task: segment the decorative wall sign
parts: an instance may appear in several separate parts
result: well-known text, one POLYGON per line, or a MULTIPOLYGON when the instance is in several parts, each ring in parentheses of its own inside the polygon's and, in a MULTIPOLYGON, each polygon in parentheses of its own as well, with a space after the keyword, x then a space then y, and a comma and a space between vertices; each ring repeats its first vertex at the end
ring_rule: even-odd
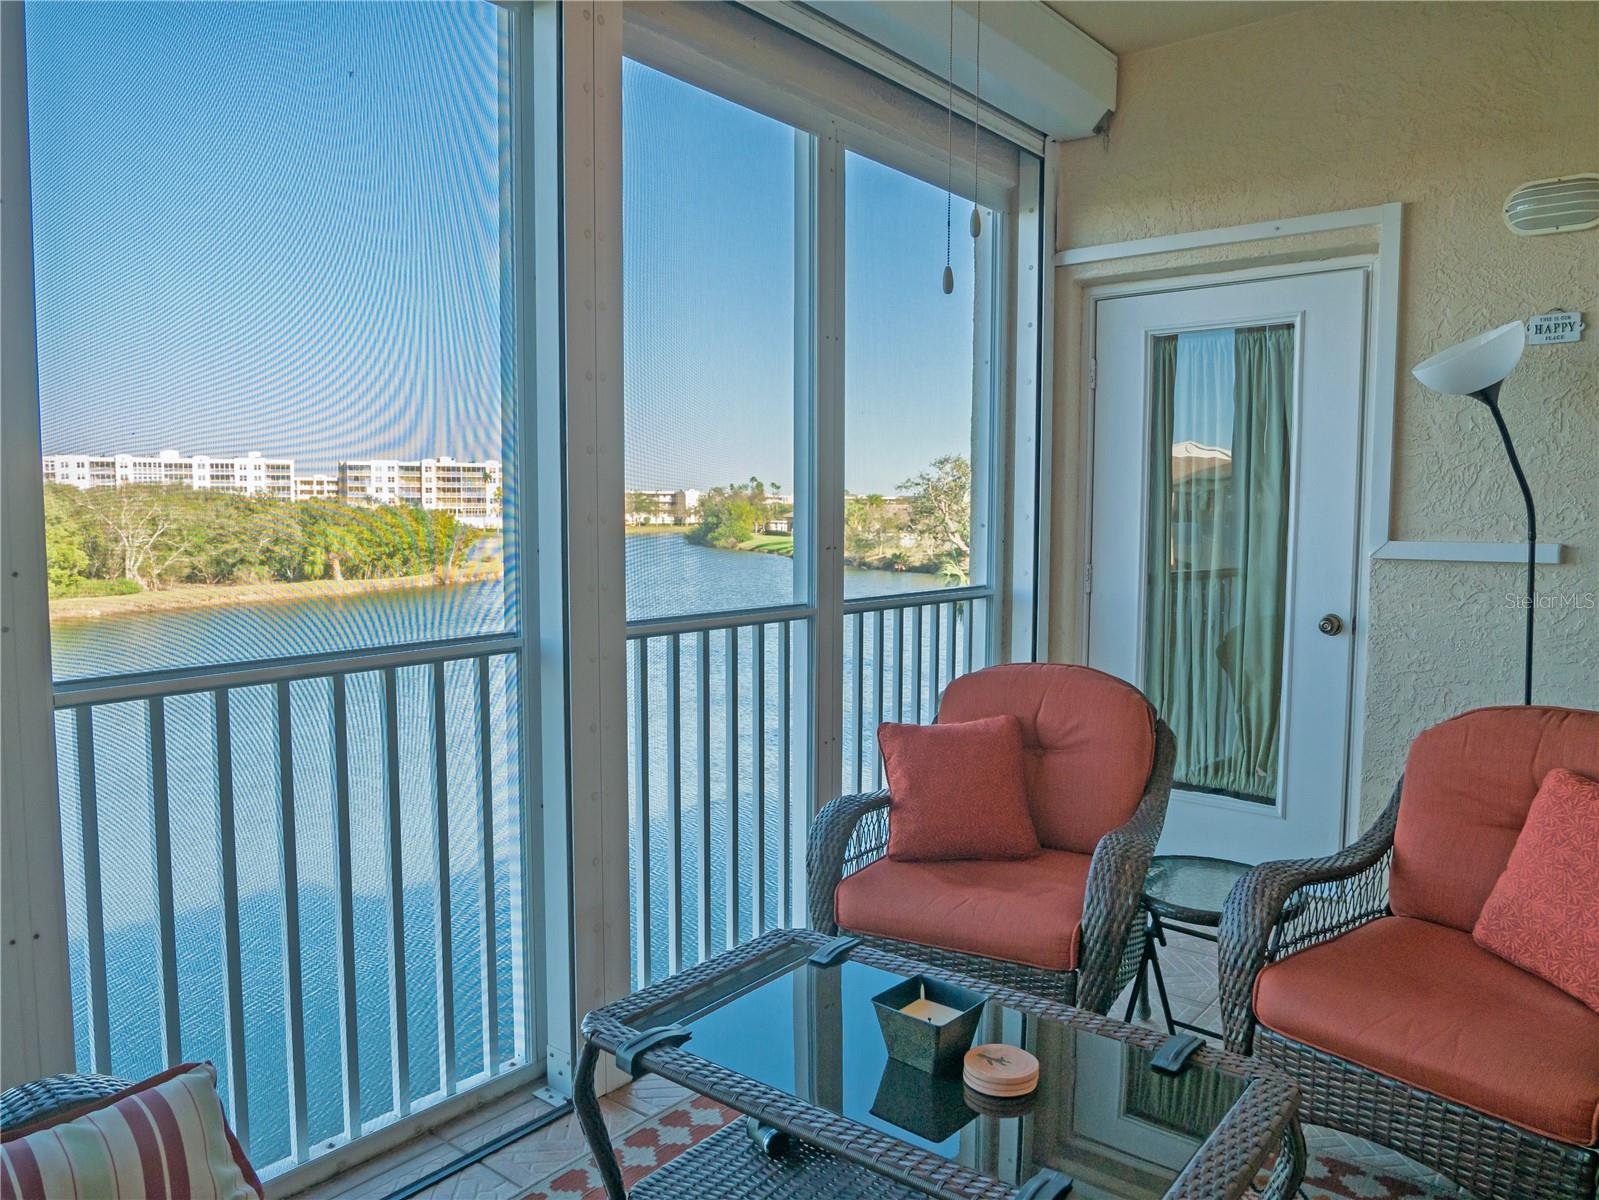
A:
POLYGON ((1580 342, 1585 325, 1582 313, 1574 311, 1559 311, 1534 316, 1527 321, 1528 343, 1535 345, 1580 342))

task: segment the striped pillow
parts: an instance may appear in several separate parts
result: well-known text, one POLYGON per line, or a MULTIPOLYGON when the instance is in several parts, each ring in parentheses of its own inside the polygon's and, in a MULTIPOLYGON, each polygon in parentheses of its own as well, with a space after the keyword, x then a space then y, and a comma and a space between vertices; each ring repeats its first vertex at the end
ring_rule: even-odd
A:
POLYGON ((0 1143, 0 1200, 123 1200, 169 1198, 176 1200, 262 1200, 261 1184, 229 1129, 218 1098, 214 1067, 204 1063, 180 1065, 120 1093, 32 1125, 5 1131, 0 1143))

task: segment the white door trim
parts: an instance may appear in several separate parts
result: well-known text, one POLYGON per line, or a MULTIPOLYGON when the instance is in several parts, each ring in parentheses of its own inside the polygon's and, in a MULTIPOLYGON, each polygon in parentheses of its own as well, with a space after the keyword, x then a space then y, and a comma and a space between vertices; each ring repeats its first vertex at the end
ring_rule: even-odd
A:
MULTIPOLYGON (((1171 268, 1149 278, 1091 285, 1083 289, 1083 327, 1079 367, 1083 430, 1078 457, 1086 501, 1080 507, 1079 547, 1085 576, 1091 583, 1094 387, 1097 305, 1100 299, 1362 267, 1368 271, 1367 357, 1361 419, 1360 504, 1356 607, 1352 615, 1353 658, 1350 723, 1343 802, 1345 842, 1353 842, 1359 835, 1359 791, 1363 764, 1368 650, 1366 615, 1370 611, 1371 563, 1389 547, 1396 390, 1401 204, 1392 203, 1370 208, 1062 251, 1054 259, 1058 267, 1343 229, 1376 226, 1379 246, 1375 254, 1313 259, 1198 275, 1171 268)), ((1088 621, 1079 622, 1079 656, 1086 662, 1088 621)))

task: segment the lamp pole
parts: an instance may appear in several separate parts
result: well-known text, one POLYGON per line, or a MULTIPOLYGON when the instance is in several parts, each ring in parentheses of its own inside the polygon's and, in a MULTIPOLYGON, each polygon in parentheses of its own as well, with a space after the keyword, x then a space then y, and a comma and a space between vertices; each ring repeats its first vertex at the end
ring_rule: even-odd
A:
POLYGON ((1512 439, 1499 407, 1500 381, 1473 394, 1475 398, 1484 403, 1491 412, 1525 503, 1527 528, 1527 551, 1525 645, 1524 664, 1524 705, 1531 705, 1534 643, 1536 537, 1536 509, 1529 485, 1515 450, 1512 439))

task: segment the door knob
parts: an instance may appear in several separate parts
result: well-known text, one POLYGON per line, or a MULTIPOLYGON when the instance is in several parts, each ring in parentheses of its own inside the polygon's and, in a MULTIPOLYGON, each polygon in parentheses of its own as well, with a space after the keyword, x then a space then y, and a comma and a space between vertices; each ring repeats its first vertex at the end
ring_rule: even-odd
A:
POLYGON ((1344 630, 1344 621, 1340 616, 1334 613, 1327 613, 1318 622, 1317 627, 1320 632, 1329 636, 1336 636, 1344 630))

